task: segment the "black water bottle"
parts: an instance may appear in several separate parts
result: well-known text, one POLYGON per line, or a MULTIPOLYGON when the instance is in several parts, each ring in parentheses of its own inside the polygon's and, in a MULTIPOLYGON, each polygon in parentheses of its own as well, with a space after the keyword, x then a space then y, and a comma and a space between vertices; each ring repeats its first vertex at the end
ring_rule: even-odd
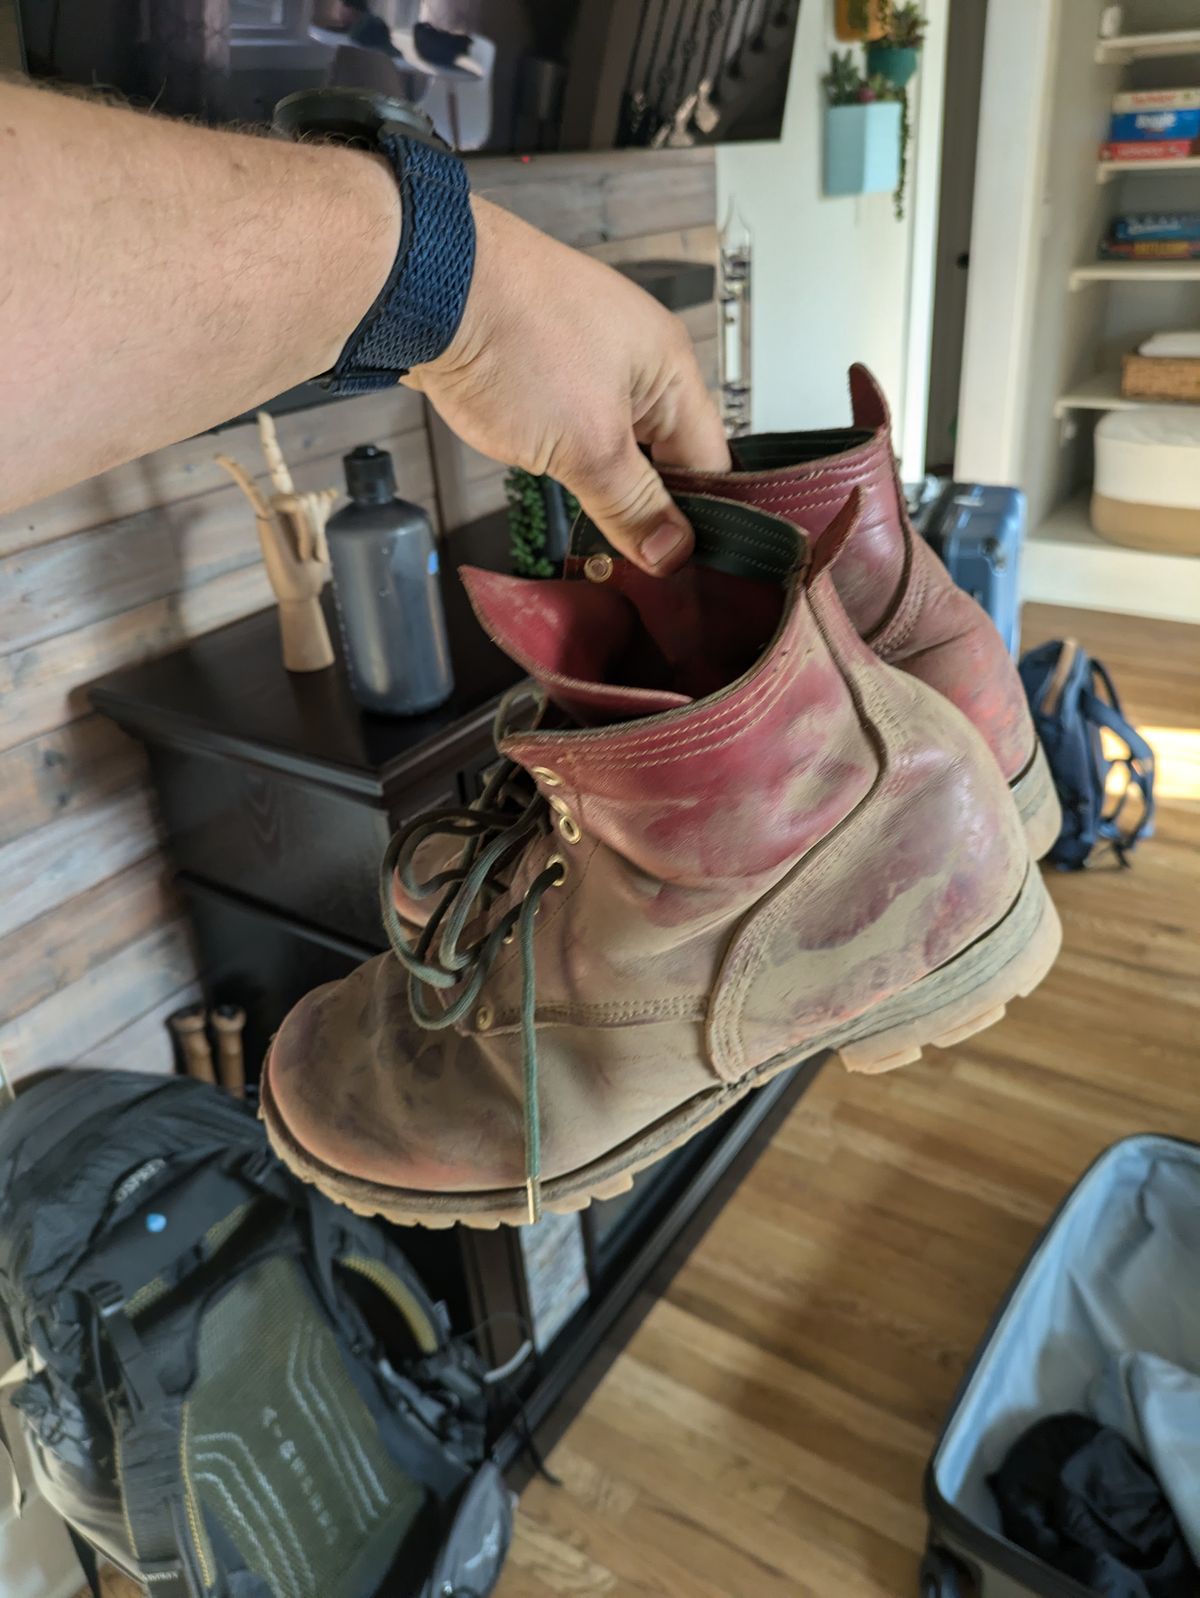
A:
POLYGON ((367 710, 393 714, 418 714, 442 704, 454 689, 438 575, 438 553, 430 520, 422 507, 396 498, 392 458, 387 451, 365 444, 343 458, 350 503, 330 518, 326 530, 343 648, 355 699, 367 710))

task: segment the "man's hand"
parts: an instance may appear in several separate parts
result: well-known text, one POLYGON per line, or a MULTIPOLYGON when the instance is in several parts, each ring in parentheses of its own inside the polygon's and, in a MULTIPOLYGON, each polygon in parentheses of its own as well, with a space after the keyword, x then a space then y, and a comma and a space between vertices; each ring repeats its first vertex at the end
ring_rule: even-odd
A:
POLYGON ((414 369, 405 382, 422 390, 453 431, 489 457, 539 474, 547 473, 568 487, 613 545, 649 572, 668 573, 685 560, 692 546, 691 530, 638 445, 649 445, 656 462, 707 471, 728 470, 731 460, 718 414, 706 389, 683 324, 616 271, 547 237, 506 212, 477 197, 473 202, 478 235, 475 273, 462 325, 449 349, 438 360, 414 369))

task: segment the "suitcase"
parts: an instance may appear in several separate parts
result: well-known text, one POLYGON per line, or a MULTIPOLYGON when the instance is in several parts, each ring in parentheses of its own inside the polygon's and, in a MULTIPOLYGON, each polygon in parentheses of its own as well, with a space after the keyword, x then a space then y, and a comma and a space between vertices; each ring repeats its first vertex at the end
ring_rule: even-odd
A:
POLYGON ((1200 1369, 1200 1144, 1145 1133, 1126 1138, 1107 1149, 1076 1184, 1046 1228, 1001 1305, 968 1367, 926 1472, 924 1495, 929 1518, 928 1543, 920 1574, 920 1598, 1088 1598, 1088 1589, 1005 1537, 988 1480, 1015 1441, 1039 1419, 1068 1411, 1088 1412, 1114 1359, 1127 1353, 1151 1353, 1186 1369, 1200 1369))
POLYGON ((1018 489, 941 481, 929 485, 913 516, 914 526, 943 561, 955 583, 975 598, 995 623, 1014 659, 1019 651, 1020 612, 1020 555, 1026 516, 1025 495, 1018 489))

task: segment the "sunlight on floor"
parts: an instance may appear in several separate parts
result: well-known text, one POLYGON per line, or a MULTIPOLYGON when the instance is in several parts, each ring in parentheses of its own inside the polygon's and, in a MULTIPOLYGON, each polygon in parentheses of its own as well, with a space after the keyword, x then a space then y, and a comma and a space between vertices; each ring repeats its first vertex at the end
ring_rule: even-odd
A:
MULTIPOLYGON (((1138 728, 1155 753, 1155 794, 1157 800, 1200 804, 1200 728, 1145 726, 1138 728)), ((1104 753, 1108 759, 1121 758, 1126 752, 1123 742, 1103 728, 1101 732, 1104 753)), ((1120 768, 1110 774, 1109 792, 1119 792, 1124 786, 1124 776, 1120 768)))

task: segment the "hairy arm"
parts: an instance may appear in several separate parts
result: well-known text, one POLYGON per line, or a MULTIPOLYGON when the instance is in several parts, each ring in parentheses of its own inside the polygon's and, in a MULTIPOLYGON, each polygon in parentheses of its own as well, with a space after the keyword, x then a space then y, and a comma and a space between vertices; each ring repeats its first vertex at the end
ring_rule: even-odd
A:
MULTIPOLYGON (((0 83, 0 506, 6 510, 217 424, 329 368, 388 277, 399 239, 400 204, 393 178, 381 159, 349 150, 210 130, 11 83, 0 83)), ((571 488, 617 546, 651 570, 669 570, 687 555, 691 533, 638 444, 670 464, 719 471, 730 457, 681 324, 619 275, 475 197, 478 262, 462 325, 446 354, 409 375, 454 429, 496 460, 554 474, 571 488)))
POLYGON ((0 91, 0 508, 9 508, 219 423, 328 368, 385 280, 399 237, 399 196, 384 163, 353 152, 218 132, 5 83, 0 91))

